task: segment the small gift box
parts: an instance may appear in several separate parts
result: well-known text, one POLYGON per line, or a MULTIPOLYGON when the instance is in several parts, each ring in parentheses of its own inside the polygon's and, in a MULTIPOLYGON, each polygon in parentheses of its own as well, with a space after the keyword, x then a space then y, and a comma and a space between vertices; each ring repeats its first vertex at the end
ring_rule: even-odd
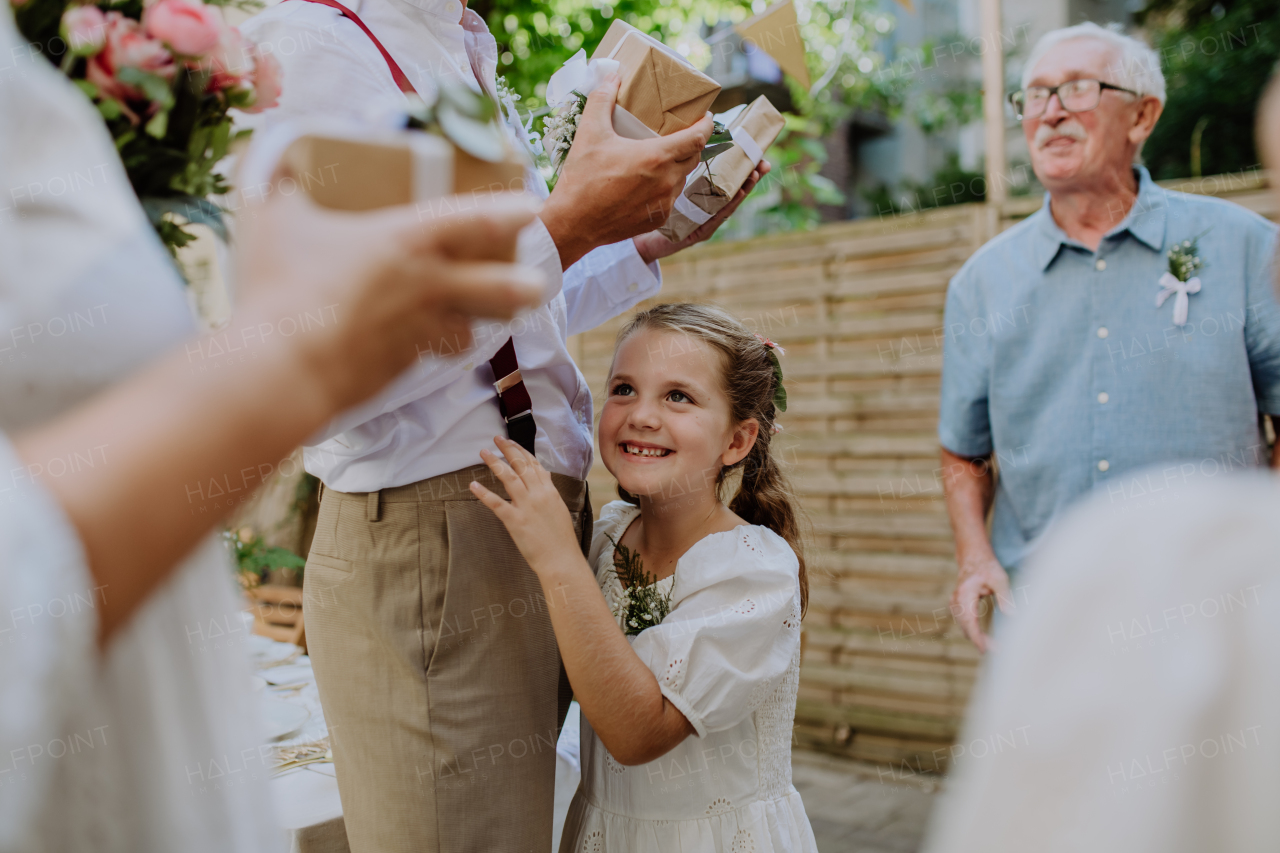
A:
MULTIPOLYGON (((346 211, 364 211, 396 205, 415 204, 424 215, 447 213, 473 206, 476 194, 525 190, 525 165, 514 152, 499 161, 480 160, 438 135, 412 130, 371 135, 332 129, 293 132, 293 138, 285 143, 280 161, 288 167, 292 181, 322 207, 346 211)), ((494 259, 515 260, 515 244, 495 250, 494 259)))
POLYGON ((607 59, 617 61, 621 83, 616 104, 657 135, 666 135, 687 128, 702 118, 722 89, 712 78, 696 69, 676 51, 621 20, 614 20, 592 56, 593 61, 607 59))
POLYGON ((728 204, 745 182, 784 127, 785 119, 765 96, 760 96, 749 105, 741 106, 717 116, 717 120, 725 125, 733 141, 731 148, 702 163, 689 175, 683 192, 677 199, 671 215, 658 231, 671 240, 679 243, 728 204))
POLYGON ((622 82, 612 116, 613 130, 625 138, 646 139, 679 131, 699 121, 720 92, 720 86, 714 80, 696 69, 676 52, 656 39, 621 21, 615 19, 590 61, 582 49, 570 59, 547 81, 546 100, 557 111, 546 122, 543 144, 557 170, 567 155, 588 96, 609 73, 618 73, 622 82))

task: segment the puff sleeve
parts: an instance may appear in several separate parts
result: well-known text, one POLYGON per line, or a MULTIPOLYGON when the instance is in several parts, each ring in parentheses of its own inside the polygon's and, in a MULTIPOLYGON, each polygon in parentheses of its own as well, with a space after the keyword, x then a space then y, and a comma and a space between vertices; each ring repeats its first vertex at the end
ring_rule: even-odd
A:
POLYGON ((617 542, 639 512, 638 507, 621 500, 614 500, 601 507, 600 515, 593 525, 591 544, 588 553, 588 564, 596 574, 599 581, 603 582, 606 571, 612 566, 612 559, 602 569, 600 562, 602 555, 614 546, 610 538, 617 542))
POLYGON ((745 526, 704 538, 680 559, 673 591, 673 609, 662 623, 632 638, 632 648, 656 676, 663 695, 685 715, 699 736, 733 727, 752 713, 772 692, 800 649, 800 600, 797 557, 784 540, 765 527, 745 526))

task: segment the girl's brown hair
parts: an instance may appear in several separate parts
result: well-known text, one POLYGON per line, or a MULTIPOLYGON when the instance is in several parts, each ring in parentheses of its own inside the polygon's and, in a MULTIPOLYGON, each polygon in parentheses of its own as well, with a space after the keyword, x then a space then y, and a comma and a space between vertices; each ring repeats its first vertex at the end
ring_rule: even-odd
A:
MULTIPOLYGON (((716 306, 688 303, 669 303, 637 313, 618 333, 618 346, 635 332, 647 329, 680 333, 705 342, 722 354, 722 385, 729 399, 732 419, 738 423, 754 418, 759 424, 757 439, 745 458, 734 465, 721 467, 716 480, 717 496, 723 503, 725 483, 731 472, 741 469, 741 485, 727 506, 748 523, 767 527, 786 540, 798 558, 802 611, 807 610, 808 588, 801 521, 802 514, 790 484, 770 452, 776 415, 774 400, 778 384, 769 347, 736 318, 716 306)), ((638 500, 619 486, 620 497, 636 505, 638 500)))

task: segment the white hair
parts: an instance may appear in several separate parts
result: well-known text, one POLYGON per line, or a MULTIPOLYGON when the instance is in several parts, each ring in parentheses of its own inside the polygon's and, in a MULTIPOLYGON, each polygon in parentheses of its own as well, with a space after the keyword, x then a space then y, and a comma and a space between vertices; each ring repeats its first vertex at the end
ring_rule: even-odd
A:
POLYGON ((1076 25, 1051 31, 1040 38, 1031 52, 1024 67, 1021 84, 1024 89, 1028 86, 1037 63, 1054 47, 1066 41, 1089 38, 1103 42, 1119 50, 1119 59, 1107 68, 1110 79, 1103 81, 1144 94, 1156 97, 1163 106, 1166 100, 1166 84, 1157 52, 1140 40, 1124 34, 1116 23, 1104 28, 1090 21, 1076 25))

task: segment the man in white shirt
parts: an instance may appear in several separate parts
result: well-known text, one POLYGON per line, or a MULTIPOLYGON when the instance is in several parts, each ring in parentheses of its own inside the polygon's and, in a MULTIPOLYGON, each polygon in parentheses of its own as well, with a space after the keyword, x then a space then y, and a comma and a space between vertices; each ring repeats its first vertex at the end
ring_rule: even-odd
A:
MULTIPOLYGON (((737 204, 732 204, 679 245, 662 238, 650 211, 670 209, 710 132, 709 119, 660 139, 634 142, 614 135, 610 120, 617 79, 591 95, 568 160, 535 225, 522 234, 520 261, 541 267, 553 283, 547 303, 509 324, 477 327, 474 346, 460 354, 436 350, 368 404, 334 422, 305 453, 306 468, 324 482, 320 518, 306 569, 306 633, 332 743, 352 851, 544 851, 550 847, 556 736, 571 697, 538 583, 499 522, 468 491, 472 479, 501 490, 477 455, 498 436, 522 430, 574 515, 585 546, 590 541, 591 511, 584 480, 592 462, 591 394, 567 350, 566 339, 618 315, 661 289, 657 259, 710 236, 737 204), (502 351, 510 337, 514 359, 502 351)), ((280 106, 259 118, 267 123, 298 116, 361 117, 404 101, 387 55, 418 92, 430 92, 438 81, 459 82, 496 96, 497 45, 481 18, 458 0, 351 0, 345 10, 303 0, 288 0, 248 21, 241 30, 282 62, 284 79, 280 106)), ((507 116, 513 135, 527 145, 517 119, 507 116)), ((534 174, 528 184, 546 192, 534 174)))

